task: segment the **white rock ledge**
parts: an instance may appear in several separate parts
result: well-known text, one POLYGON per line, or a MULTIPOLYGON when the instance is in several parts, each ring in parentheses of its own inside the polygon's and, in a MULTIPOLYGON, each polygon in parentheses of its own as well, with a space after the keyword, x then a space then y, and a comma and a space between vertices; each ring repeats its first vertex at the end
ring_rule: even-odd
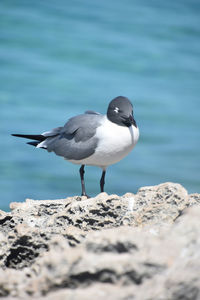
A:
POLYGON ((95 198, 77 197, 54 200, 33 200, 29 199, 21 203, 10 203, 11 212, 7 213, 0 211, 0 296, 6 299, 50 299, 90 300, 94 299, 105 300, 123 300, 127 299, 152 300, 161 300, 200 299, 200 194, 189 194, 180 184, 170 183, 164 183, 159 185, 140 188, 137 194, 128 193, 121 197, 104 193, 99 194, 95 198))

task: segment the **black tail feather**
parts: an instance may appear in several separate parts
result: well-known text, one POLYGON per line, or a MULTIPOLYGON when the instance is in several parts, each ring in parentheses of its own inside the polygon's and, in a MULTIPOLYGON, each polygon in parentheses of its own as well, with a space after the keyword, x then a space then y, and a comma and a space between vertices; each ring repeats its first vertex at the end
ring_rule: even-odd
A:
MULTIPOLYGON (((28 142, 26 143, 35 147, 41 142, 34 141, 32 142, 28 142)), ((40 147, 40 149, 44 149, 47 150, 47 148, 45 147, 40 147)))
POLYGON ((40 142, 34 141, 32 142, 27 142, 27 144, 31 145, 36 147, 39 143, 40 142))
POLYGON ((35 140, 39 141, 40 142, 44 141, 46 138, 45 136, 41 135, 32 135, 18 134, 11 134, 12 136, 24 138, 35 140))

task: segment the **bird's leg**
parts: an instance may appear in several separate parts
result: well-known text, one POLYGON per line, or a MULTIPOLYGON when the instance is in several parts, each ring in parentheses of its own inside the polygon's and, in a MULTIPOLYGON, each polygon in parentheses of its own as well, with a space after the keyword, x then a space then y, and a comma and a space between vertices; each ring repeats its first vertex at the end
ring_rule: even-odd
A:
POLYGON ((86 196, 88 199, 89 197, 86 193, 84 179, 84 173, 85 173, 84 169, 85 165, 81 165, 80 169, 79 170, 80 174, 81 182, 82 193, 81 196, 86 196))
POLYGON ((107 171, 103 170, 102 175, 100 181, 100 188, 101 192, 104 192, 105 176, 106 172, 107 171))

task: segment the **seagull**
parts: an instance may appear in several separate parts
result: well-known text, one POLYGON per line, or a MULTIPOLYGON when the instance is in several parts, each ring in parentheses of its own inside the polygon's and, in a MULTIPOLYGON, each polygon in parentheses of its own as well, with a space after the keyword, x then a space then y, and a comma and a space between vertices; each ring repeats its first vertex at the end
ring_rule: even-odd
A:
POLYGON ((18 134, 12 134, 13 136, 34 140, 26 144, 47 150, 49 152, 54 152, 56 155, 61 156, 68 161, 75 164, 81 165, 79 170, 80 174, 82 192, 82 196, 90 197, 86 193, 84 177, 85 170, 84 172, 85 165, 96 166, 102 168, 102 175, 100 181, 100 191, 104 193, 105 177, 107 167, 120 161, 134 148, 139 138, 139 131, 133 113, 133 105, 127 97, 122 96, 118 96, 109 103, 106 116, 97 112, 89 110, 83 114, 70 118, 63 127, 58 127, 38 135, 18 134))

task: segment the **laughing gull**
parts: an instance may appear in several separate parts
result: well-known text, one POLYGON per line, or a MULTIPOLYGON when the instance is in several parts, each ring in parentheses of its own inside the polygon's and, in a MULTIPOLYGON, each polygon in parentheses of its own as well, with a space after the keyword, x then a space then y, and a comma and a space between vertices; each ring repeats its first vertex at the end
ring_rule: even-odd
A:
POLYGON ((93 111, 87 111, 83 114, 70 118, 66 124, 62 127, 55 128, 39 135, 13 134, 11 135, 18 137, 35 140, 27 143, 36 147, 45 149, 49 152, 53 152, 57 155, 61 156, 72 163, 81 165, 79 172, 80 173, 82 192, 82 196, 87 196, 85 188, 84 177, 84 169, 85 165, 97 166, 102 169, 102 175, 100 181, 100 192, 104 191, 106 168, 110 165, 117 163, 127 155, 133 148, 137 142, 139 137, 139 130, 133 115, 133 107, 129 99, 122 96, 118 96, 109 103, 106 116, 93 111))

